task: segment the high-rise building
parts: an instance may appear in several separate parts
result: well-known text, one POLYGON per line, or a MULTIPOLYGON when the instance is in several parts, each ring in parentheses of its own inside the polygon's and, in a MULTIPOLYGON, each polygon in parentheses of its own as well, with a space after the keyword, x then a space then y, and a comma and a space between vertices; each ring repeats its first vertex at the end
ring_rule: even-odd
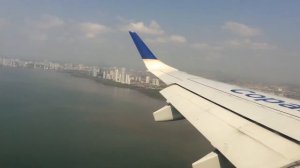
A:
POLYGON ((95 67, 93 67, 92 70, 92 75, 93 77, 97 77, 99 69, 95 67))
POLYGON ((119 82, 120 81, 119 78, 119 70, 116 68, 114 68, 114 81, 119 82))
POLYGON ((146 82, 147 84, 150 83, 150 76, 146 76, 145 84, 146 82))
POLYGON ((125 79, 125 75, 126 69, 125 68, 121 68, 121 75, 120 73, 121 77, 120 75, 120 81, 121 83, 125 83, 126 82, 125 79))
POLYGON ((105 79, 106 79, 106 71, 103 71, 102 78, 105 79))
POLYGON ((126 74, 125 81, 125 83, 130 85, 131 83, 131 78, 129 74, 126 74))
POLYGON ((159 86, 159 79, 155 78, 155 86, 159 86))

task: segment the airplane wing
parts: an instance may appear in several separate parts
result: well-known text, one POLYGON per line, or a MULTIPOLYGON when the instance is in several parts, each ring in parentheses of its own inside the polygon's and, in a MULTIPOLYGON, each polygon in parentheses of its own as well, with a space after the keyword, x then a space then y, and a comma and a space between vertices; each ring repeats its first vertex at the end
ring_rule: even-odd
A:
POLYGON ((249 89, 210 80, 200 77, 188 74, 163 63, 155 56, 135 32, 129 32, 148 70, 160 79, 168 86, 160 92, 167 102, 167 105, 153 113, 155 121, 169 121, 184 118, 188 120, 201 134, 203 134, 216 150, 210 153, 192 164, 194 168, 210 167, 222 167, 223 163, 224 157, 232 163, 235 167, 250 168, 289 167, 296 167, 300 166, 300 102, 295 100, 279 97, 249 89))

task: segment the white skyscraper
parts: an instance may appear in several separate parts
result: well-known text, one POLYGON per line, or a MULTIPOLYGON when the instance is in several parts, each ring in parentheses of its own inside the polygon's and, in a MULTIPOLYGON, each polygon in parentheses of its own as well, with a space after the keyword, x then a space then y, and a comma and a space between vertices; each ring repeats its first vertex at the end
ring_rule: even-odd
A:
POLYGON ((114 70, 114 81, 119 82, 120 81, 119 78, 119 71, 116 67, 114 70))
POLYGON ((99 70, 98 68, 94 67, 92 69, 92 75, 93 77, 97 77, 99 70))
POLYGON ((126 74, 125 81, 125 83, 130 85, 131 83, 131 78, 129 74, 126 74))
POLYGON ((105 79, 106 79, 106 71, 103 71, 103 75, 102 78, 105 79))
POLYGON ((150 76, 146 76, 145 84, 146 83, 150 83, 150 76))
POLYGON ((121 68, 121 74, 120 81, 121 83, 125 83, 126 82, 125 79, 125 75, 126 69, 125 68, 121 68))
POLYGON ((158 86, 159 86, 159 79, 155 78, 155 84, 153 85, 158 86))
POLYGON ((159 79, 156 78, 152 78, 151 84, 154 86, 159 86, 159 79))

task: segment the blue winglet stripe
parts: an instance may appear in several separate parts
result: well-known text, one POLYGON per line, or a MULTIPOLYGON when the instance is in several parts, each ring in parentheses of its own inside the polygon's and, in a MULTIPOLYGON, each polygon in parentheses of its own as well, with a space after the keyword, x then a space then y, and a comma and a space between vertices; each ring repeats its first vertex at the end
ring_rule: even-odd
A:
POLYGON ((146 45, 141 39, 138 35, 137 33, 133 32, 130 31, 129 33, 139 52, 143 60, 144 59, 157 59, 156 57, 150 50, 146 45))

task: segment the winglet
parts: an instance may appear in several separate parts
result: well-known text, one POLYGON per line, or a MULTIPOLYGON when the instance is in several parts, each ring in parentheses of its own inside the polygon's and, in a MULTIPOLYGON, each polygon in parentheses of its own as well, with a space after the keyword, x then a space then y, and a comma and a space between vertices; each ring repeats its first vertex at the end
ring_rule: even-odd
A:
POLYGON ((177 71, 178 70, 174 68, 163 63, 163 62, 156 58, 156 57, 150 50, 137 34, 137 33, 129 31, 129 33, 138 51, 139 52, 146 67, 149 71, 163 81, 164 83, 169 84, 174 83, 168 79, 172 79, 170 78, 163 78, 161 77, 166 75, 165 74, 175 71, 177 71))
POLYGON ((156 57, 146 45, 141 39, 138 35, 137 33, 129 31, 129 33, 132 39, 140 54, 143 60, 144 59, 157 59, 156 57))

